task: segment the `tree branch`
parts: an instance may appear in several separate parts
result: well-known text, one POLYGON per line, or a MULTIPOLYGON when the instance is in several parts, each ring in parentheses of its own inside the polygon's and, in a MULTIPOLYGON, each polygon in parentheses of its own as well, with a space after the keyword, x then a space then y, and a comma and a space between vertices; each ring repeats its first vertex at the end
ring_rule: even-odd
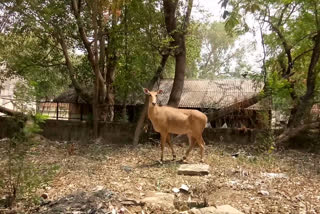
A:
POLYGON ((87 92, 86 94, 80 85, 77 81, 74 76, 74 69, 69 56, 68 49, 63 36, 60 32, 56 33, 56 38, 61 46, 65 59, 65 63, 69 71, 69 75, 73 85, 77 93, 88 103, 92 103, 92 102, 91 98, 87 92))
POLYGON ((184 18, 183 29, 182 28, 183 32, 187 32, 186 31, 188 27, 190 22, 190 18, 193 5, 193 0, 188 0, 188 4, 186 13, 184 18))
POLYGON ((314 49, 308 49, 310 50, 306 50, 301 53, 293 59, 293 63, 306 54, 312 51, 314 49))
POLYGON ((278 26, 282 25, 282 20, 285 12, 289 6, 291 4, 285 4, 285 5, 281 12, 277 25, 278 26))
POLYGON ((80 37, 87 51, 88 55, 88 59, 95 74, 96 75, 98 76, 100 82, 104 84, 105 82, 105 81, 101 73, 102 72, 95 72, 96 70, 97 63, 95 63, 95 56, 92 49, 91 48, 92 43, 90 42, 89 41, 86 35, 80 15, 81 13, 81 1, 79 0, 72 0, 72 8, 74 12, 74 15, 76 19, 77 24, 80 37), (78 2, 80 3, 78 6, 78 2))

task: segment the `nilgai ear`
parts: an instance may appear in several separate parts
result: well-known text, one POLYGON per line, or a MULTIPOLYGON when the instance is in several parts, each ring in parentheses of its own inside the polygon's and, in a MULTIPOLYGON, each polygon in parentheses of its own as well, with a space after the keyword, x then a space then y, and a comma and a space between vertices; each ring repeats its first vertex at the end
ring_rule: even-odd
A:
POLYGON ((159 91, 156 93, 161 94, 163 93, 163 90, 159 89, 161 90, 157 90, 159 91))
POLYGON ((147 88, 143 88, 144 93, 148 95, 150 94, 148 89, 147 88))

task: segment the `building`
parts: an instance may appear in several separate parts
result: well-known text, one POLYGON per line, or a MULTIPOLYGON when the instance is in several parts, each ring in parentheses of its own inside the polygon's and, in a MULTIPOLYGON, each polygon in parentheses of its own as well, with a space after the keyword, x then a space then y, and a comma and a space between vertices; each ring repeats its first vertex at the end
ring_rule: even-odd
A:
MULTIPOLYGON (((261 91, 263 85, 248 79, 219 79, 215 80, 185 80, 179 108, 184 108, 197 109, 204 112, 208 112, 217 110, 254 96, 261 91)), ((223 118, 221 118, 215 121, 210 121, 212 127, 244 127, 251 128, 264 127, 269 124, 270 109, 268 105, 261 102, 246 109, 240 109, 236 112, 223 118)), ((66 103, 69 105, 68 110, 68 119, 87 119, 91 112, 90 105, 86 104, 76 93, 73 89, 69 89, 54 99, 54 102, 59 104, 66 103)), ((132 96, 127 100, 125 108, 130 122, 136 122, 140 110, 144 101, 144 95, 142 89, 140 94, 136 96, 132 96)), ((173 82, 173 79, 164 79, 155 85, 153 90, 163 89, 164 93, 158 97, 159 104, 166 105, 168 101, 173 82)), ((115 111, 115 116, 120 115, 124 106, 121 102, 116 100, 115 111)))
MULTIPOLYGON (((15 86, 18 81, 17 79, 10 79, 1 83, 0 81, 0 104, 1 106, 12 110, 16 110, 16 108, 13 101, 14 99, 14 90, 15 86)), ((0 115, 3 115, 1 112, 0 115)))

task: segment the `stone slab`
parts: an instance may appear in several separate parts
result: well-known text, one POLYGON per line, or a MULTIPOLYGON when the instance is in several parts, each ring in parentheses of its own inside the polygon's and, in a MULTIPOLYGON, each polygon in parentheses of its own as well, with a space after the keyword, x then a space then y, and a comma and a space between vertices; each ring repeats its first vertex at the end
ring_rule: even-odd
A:
POLYGON ((223 205, 221 206, 213 207, 209 207, 198 209, 191 209, 189 213, 192 214, 244 214, 244 213, 234 208, 229 205, 223 205))
POLYGON ((145 198, 141 200, 141 202, 146 204, 153 205, 157 205, 160 207, 170 208, 174 208, 174 196, 173 194, 158 192, 151 192, 147 193, 145 198))
POLYGON ((181 175, 208 175, 209 173, 209 165, 205 164, 182 164, 178 169, 178 174, 181 175))

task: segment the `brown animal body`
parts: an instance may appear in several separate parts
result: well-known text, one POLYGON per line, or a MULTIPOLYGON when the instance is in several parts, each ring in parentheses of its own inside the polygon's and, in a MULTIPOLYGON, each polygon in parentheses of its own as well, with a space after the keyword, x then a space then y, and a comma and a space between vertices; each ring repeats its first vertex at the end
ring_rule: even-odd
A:
POLYGON ((163 157, 164 147, 167 142, 172 152, 173 158, 174 160, 176 156, 173 147, 170 141, 170 133, 175 134, 187 134, 189 141, 189 147, 184 157, 185 160, 194 146, 196 141, 200 148, 201 157, 201 161, 203 161, 204 147, 205 143, 203 139, 202 134, 207 122, 207 116, 201 112, 196 110, 182 109, 175 108, 167 106, 160 106, 156 104, 156 98, 158 94, 162 93, 162 91, 149 91, 148 89, 144 89, 145 93, 150 96, 149 101, 148 116, 152 123, 155 130, 160 133, 161 137, 161 161, 163 161, 163 157))

